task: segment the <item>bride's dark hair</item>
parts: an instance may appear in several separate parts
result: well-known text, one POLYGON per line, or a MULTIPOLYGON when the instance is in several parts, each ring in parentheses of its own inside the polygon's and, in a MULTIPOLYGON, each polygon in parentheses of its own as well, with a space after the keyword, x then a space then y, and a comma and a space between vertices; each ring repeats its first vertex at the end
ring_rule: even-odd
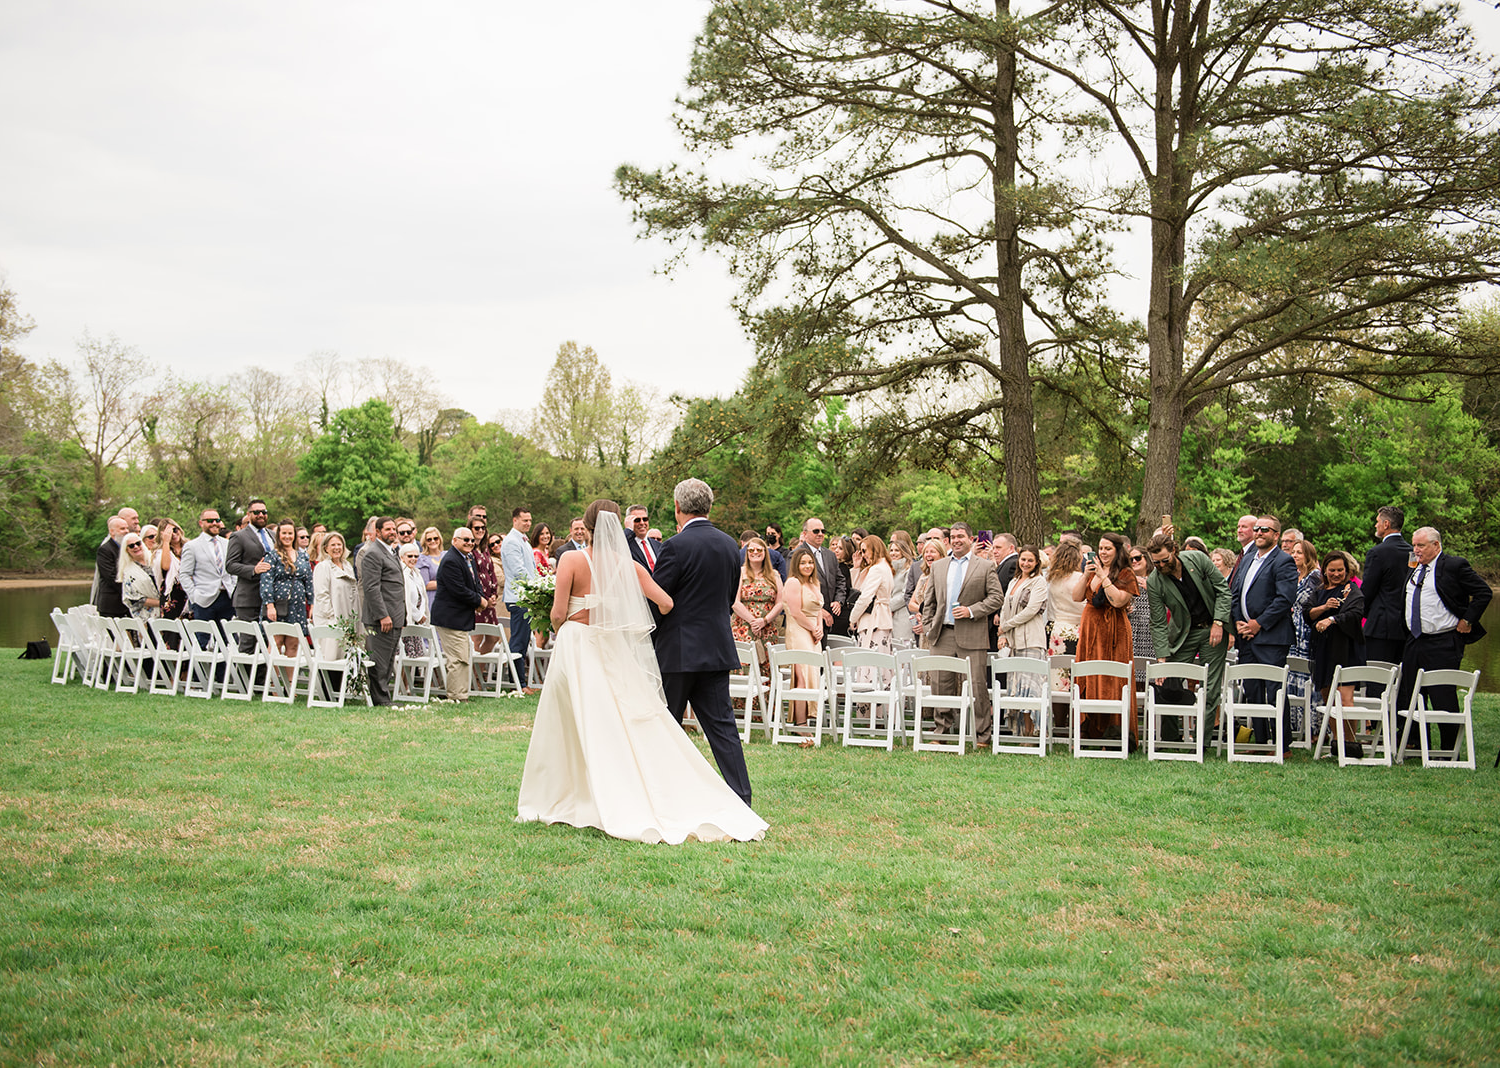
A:
POLYGON ((588 531, 592 534, 595 530, 597 518, 600 512, 610 512, 618 516, 622 513, 618 503, 612 500, 604 499, 598 499, 591 503, 586 509, 583 520, 588 531))

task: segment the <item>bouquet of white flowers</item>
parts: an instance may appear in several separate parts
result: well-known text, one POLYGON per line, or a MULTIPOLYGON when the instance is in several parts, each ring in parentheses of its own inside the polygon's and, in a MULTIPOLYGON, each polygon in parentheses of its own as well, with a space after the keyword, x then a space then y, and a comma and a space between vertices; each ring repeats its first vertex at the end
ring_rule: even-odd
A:
POLYGON ((535 578, 523 579, 518 582, 517 602, 526 613, 528 622, 533 632, 539 636, 539 640, 552 630, 551 614, 555 598, 556 577, 551 574, 540 574, 535 578))

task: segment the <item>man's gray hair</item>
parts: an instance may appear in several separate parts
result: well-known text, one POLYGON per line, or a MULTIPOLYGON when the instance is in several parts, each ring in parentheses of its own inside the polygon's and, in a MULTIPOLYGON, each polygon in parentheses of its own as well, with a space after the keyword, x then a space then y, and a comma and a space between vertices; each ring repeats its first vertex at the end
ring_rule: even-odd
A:
POLYGON ((678 509, 687 515, 704 516, 709 514, 714 497, 713 491, 708 484, 697 478, 689 478, 679 482, 674 488, 673 499, 678 509))
POLYGON ((1413 541, 1418 537, 1423 537, 1425 541, 1429 541, 1436 544, 1440 550, 1442 546, 1442 540, 1439 532, 1436 528, 1429 526, 1425 526, 1415 531, 1413 535, 1413 541))

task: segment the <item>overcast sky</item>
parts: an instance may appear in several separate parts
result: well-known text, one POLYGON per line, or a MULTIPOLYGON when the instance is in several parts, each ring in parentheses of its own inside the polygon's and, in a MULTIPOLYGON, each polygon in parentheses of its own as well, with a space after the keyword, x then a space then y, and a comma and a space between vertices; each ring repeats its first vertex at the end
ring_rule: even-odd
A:
MULTIPOLYGON (((255 364, 291 373, 308 353, 331 349, 352 360, 389 355, 431 369, 442 392, 480 417, 535 404, 560 342, 591 344, 617 376, 692 395, 732 392, 752 360, 729 304, 732 285, 717 260, 700 255, 670 280, 655 273, 668 250, 640 240, 610 182, 619 163, 661 164, 679 150, 670 116, 708 0, 563 0, 557 3, 288 0, 2 0, 0 20, 0 271, 37 327, 22 347, 32 358, 71 360, 80 334, 112 335, 191 378, 217 377, 255 364)), ((1499 39, 1491 3, 1465 0, 1492 50, 1499 39)))
POLYGON ((480 416, 537 402, 556 349, 566 339, 592 345, 616 375, 691 394, 728 393, 739 385, 752 353, 727 305, 733 287, 718 261, 706 257, 672 280, 655 273, 668 249, 636 240, 628 208, 611 190, 612 170, 624 161, 656 166, 678 150, 670 115, 706 5, 700 0, 566 0, 562 3, 392 2, 113 0, 90 2, 3 0, 0 17, 0 271, 37 327, 22 347, 32 358, 72 360, 80 333, 111 334, 190 377, 216 377, 255 364, 288 372, 309 352, 332 349, 347 358, 390 356, 431 369, 445 393, 480 416))

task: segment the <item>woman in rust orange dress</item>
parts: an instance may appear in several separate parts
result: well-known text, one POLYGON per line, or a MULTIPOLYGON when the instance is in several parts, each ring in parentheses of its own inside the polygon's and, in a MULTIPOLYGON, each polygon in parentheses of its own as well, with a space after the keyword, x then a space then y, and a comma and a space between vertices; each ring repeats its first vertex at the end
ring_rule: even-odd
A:
MULTIPOLYGON (((1074 598, 1084 601, 1075 661, 1110 660, 1133 664, 1133 644, 1129 610, 1140 587, 1128 561, 1127 543, 1120 534, 1106 533, 1100 536, 1097 556, 1086 561, 1074 598)), ((1131 697, 1129 731, 1129 749, 1138 748, 1135 690, 1129 679, 1117 681, 1108 678, 1094 677, 1081 682, 1081 696, 1086 699, 1118 699, 1121 685, 1128 687, 1131 697)), ((1089 738, 1118 738, 1120 728, 1117 717, 1108 715, 1086 715, 1080 725, 1080 735, 1089 738)))

